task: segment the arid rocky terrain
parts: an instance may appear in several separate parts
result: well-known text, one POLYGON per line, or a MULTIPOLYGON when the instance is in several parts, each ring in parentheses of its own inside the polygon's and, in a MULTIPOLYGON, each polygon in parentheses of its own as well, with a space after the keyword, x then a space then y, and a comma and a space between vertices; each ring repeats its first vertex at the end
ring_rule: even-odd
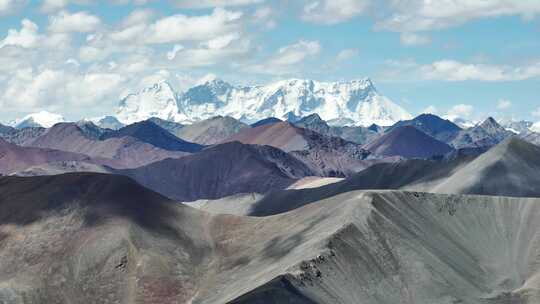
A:
MULTIPOLYGON (((318 116, 299 120, 309 130, 288 122, 269 120, 251 127, 220 117, 184 130, 197 144, 177 136, 186 126, 151 120, 111 130, 88 123, 61 123, 45 129, 5 129, 1 143, 0 212, 0 303, 327 303, 367 303, 371 304, 416 303, 539 303, 540 297, 538 278, 540 215, 540 147, 522 137, 500 133, 493 142, 483 139, 474 147, 461 148, 452 144, 463 131, 438 118, 424 116, 383 129, 356 130, 373 138, 362 144, 339 137, 338 127, 325 128, 318 116)), ((497 133, 495 122, 489 120, 478 127, 497 133)))

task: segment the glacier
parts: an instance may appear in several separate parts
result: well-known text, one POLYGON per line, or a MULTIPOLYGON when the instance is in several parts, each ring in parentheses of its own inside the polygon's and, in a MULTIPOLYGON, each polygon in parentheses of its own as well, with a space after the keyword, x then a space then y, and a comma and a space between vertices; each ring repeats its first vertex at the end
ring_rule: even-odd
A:
POLYGON ((121 123, 128 124, 154 117, 186 124, 210 118, 219 115, 232 117, 247 123, 252 123, 264 118, 273 117, 285 119, 289 117, 302 117, 317 113, 322 119, 343 125, 368 126, 374 124, 385 126, 391 125, 398 121, 413 118, 408 112, 388 98, 379 93, 369 78, 348 81, 328 82, 300 79, 281 80, 266 85, 244 86, 235 86, 216 78, 195 86, 181 93, 177 93, 168 82, 164 81, 155 84, 136 93, 130 94, 121 100, 115 115, 121 123))

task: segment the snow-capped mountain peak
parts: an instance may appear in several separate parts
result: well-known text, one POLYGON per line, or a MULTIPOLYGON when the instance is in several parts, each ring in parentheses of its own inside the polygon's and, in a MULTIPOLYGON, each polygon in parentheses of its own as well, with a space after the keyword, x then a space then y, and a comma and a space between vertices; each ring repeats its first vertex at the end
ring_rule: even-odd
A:
POLYGON ((505 129, 515 134, 525 134, 530 132, 530 130, 531 126, 532 128, 533 122, 525 120, 520 120, 508 119, 506 120, 502 120, 500 123, 505 129))
POLYGON ((465 129, 471 128, 477 125, 479 122, 467 119, 453 115, 443 115, 442 118, 450 121, 459 126, 460 128, 465 129))
POLYGON ((120 122, 115 116, 100 116, 102 117, 97 117, 89 119, 89 121, 102 128, 106 128, 110 129, 117 130, 125 126, 125 125, 120 122))
POLYGON ((157 117, 169 120, 176 120, 178 115, 178 110, 176 93, 170 84, 166 81, 162 81, 151 86, 143 89, 137 93, 129 94, 121 100, 116 115, 119 121, 125 124, 129 124, 139 121, 145 120, 151 117, 157 117))
POLYGON ((23 117, 24 118, 17 119, 8 124, 16 128, 35 127, 43 127, 47 128, 51 127, 56 124, 62 122, 66 122, 63 116, 59 114, 51 113, 47 111, 40 111, 40 112, 29 114, 23 117))
POLYGON ((540 122, 537 122, 533 124, 530 128, 531 131, 540 133, 540 122))
POLYGON ((489 117, 481 123, 480 126, 484 129, 488 131, 503 131, 505 130, 493 117, 489 117))
POLYGON ((290 117, 304 117, 316 113, 320 115, 322 119, 347 122, 356 125, 363 125, 367 126, 375 123, 379 125, 390 125, 398 121, 412 118, 410 114, 377 91, 371 80, 367 78, 349 81, 331 82, 322 82, 305 79, 289 79, 277 81, 266 85, 248 86, 234 86, 218 78, 212 78, 201 84, 193 87, 181 94, 175 94, 171 88, 163 89, 163 83, 144 90, 136 94, 131 94, 122 100, 117 112, 119 120, 126 123, 147 119, 153 116, 183 123, 188 123, 205 119, 218 115, 229 116, 250 123, 269 117, 285 118, 290 117))

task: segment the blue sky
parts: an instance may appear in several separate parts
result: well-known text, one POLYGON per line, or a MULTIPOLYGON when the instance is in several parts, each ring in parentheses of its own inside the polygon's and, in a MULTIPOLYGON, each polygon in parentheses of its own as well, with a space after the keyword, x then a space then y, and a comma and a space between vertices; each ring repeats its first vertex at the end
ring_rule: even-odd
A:
POLYGON ((0 103, 3 109, 0 119, 6 121, 41 109, 59 113, 70 119, 110 114, 122 96, 165 78, 179 90, 192 86, 210 73, 234 84, 266 83, 273 80, 294 77, 331 81, 370 77, 380 91, 413 114, 429 111, 441 115, 456 115, 471 119, 481 119, 489 115, 502 119, 540 120, 540 0, 513 1, 509 0, 406 0, 402 1, 348 0, 291 1, 281 0, 172 0, 168 1, 134 0, 99 1, 77 0, 0 0, 0 103))

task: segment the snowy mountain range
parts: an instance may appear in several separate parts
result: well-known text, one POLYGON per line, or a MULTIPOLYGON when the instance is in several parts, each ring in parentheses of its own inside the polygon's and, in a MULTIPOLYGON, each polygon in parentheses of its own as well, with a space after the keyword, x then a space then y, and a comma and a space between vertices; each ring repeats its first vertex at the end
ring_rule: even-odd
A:
MULTIPOLYGON (((101 128, 118 129, 126 125, 152 118, 164 120, 185 125, 209 119, 217 116, 232 117, 249 124, 272 117, 295 122, 304 117, 316 114, 330 126, 369 126, 373 124, 381 126, 390 126, 399 121, 406 121, 413 118, 408 112, 378 92, 369 78, 344 82, 324 82, 296 79, 282 80, 265 85, 251 86, 235 86, 219 79, 211 78, 181 93, 176 92, 167 81, 159 82, 136 93, 130 94, 121 100, 116 110, 116 114, 87 119, 101 128)), ((57 123, 66 121, 62 115, 44 111, 40 111, 9 122, 8 125, 20 129, 27 127, 50 127, 57 123)), ((516 134, 525 134, 529 132, 540 132, 540 122, 535 124, 529 121, 501 120, 501 126, 516 134)), ((470 121, 457 116, 452 117, 442 116, 464 129, 473 128, 483 121, 470 121)))
POLYGON ((391 125, 397 121, 413 118, 408 112, 378 92, 371 81, 368 78, 346 82, 320 82, 311 80, 291 79, 258 86, 234 86, 219 79, 213 79, 189 89, 185 92, 178 93, 166 82, 157 83, 137 93, 131 94, 122 99, 115 115, 121 123, 127 124, 155 117, 187 124, 210 118, 217 115, 230 116, 247 123, 252 123, 264 118, 275 117, 287 119, 306 116, 316 113, 324 120, 340 124, 369 126, 374 123, 380 125, 391 125))

